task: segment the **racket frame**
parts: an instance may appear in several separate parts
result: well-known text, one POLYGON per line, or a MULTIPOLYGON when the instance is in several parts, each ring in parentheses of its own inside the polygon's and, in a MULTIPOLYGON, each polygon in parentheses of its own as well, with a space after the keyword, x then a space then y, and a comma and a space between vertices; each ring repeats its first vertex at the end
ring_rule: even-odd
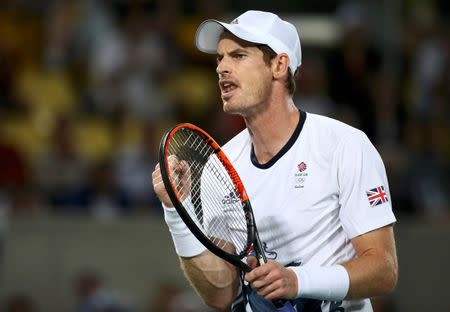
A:
POLYGON ((260 265, 266 263, 267 259, 261 244, 255 221, 251 204, 243 184, 237 172, 217 142, 206 132, 202 129, 190 123, 182 123, 169 130, 163 137, 160 144, 159 153, 159 160, 162 179, 166 190, 175 208, 183 221, 195 237, 210 251, 217 256, 225 260, 246 272, 251 272, 251 267, 241 260, 253 251, 260 265), (182 204, 181 198, 179 198, 169 177, 168 151, 169 143, 174 134, 182 129, 188 129, 197 133, 199 137, 212 147, 217 157, 220 161, 229 175, 236 189, 243 208, 247 226, 247 239, 246 246, 243 252, 239 254, 231 254, 216 246, 198 227, 182 204))

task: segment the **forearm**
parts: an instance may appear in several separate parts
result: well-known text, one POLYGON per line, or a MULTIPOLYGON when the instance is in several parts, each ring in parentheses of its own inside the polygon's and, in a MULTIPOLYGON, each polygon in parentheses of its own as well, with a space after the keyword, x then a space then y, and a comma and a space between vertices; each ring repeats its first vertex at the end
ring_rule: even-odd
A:
POLYGON ((397 261, 395 249, 395 243, 393 237, 392 226, 387 226, 359 236, 351 240, 357 255, 358 256, 343 263, 324 267, 312 265, 308 265, 290 268, 297 275, 297 297, 331 300, 332 301, 338 301, 344 299, 355 299, 368 298, 387 294, 393 290, 397 282, 397 261))
POLYGON ((348 272, 350 280, 350 286, 346 298, 349 299, 354 299, 365 298, 389 294, 395 287, 397 280, 397 265, 395 257, 393 257, 388 253, 384 254, 366 254, 342 264, 348 272))
MULTIPOLYGON (((179 256, 182 268, 187 278, 206 304, 220 311, 225 311, 231 307, 232 300, 236 297, 239 284, 239 277, 237 269, 233 266, 210 252, 202 245, 186 226, 179 216, 175 209, 163 205, 165 219, 172 237, 176 251, 179 256)), ((229 248, 228 252, 234 252, 234 247, 230 244, 226 244, 224 248, 229 248)))
POLYGON ((232 301, 236 297, 239 287, 239 275, 237 269, 233 266, 206 250, 200 255, 193 257, 180 257, 181 266, 187 278, 206 304, 220 311, 227 311, 231 306, 232 301))
POLYGON ((396 252, 392 226, 388 226, 351 240, 357 252, 357 257, 341 264, 346 268, 349 275, 350 281, 350 286, 346 298, 348 299, 365 298, 383 295, 390 293, 395 287, 397 282, 398 268, 396 252))

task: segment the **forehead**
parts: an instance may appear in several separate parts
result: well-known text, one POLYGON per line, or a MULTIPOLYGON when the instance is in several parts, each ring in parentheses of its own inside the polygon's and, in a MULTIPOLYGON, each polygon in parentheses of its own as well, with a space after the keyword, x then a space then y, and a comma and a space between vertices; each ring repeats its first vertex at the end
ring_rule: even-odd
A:
POLYGON ((257 45, 254 43, 246 41, 237 37, 228 31, 224 31, 221 35, 219 39, 218 47, 217 48, 217 52, 219 53, 224 52, 221 50, 226 49, 224 50, 240 48, 245 49, 257 48, 257 45))

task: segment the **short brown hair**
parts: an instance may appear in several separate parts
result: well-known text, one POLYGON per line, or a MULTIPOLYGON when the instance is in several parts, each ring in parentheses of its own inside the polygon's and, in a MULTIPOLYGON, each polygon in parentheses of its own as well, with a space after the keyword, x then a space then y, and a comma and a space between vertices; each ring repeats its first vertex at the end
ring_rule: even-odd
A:
MULTIPOLYGON (((271 61, 277 56, 277 54, 273 49, 266 45, 257 45, 258 48, 263 52, 263 56, 264 62, 268 65, 270 65, 271 61)), ((291 96, 295 93, 296 87, 295 76, 296 78, 297 70, 293 74, 290 68, 288 70, 288 76, 285 85, 288 91, 291 96)))

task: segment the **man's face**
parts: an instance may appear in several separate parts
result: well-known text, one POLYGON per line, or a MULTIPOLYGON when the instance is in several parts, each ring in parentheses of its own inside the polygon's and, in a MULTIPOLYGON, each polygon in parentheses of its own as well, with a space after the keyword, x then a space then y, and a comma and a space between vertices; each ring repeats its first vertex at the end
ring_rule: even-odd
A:
POLYGON ((219 75, 219 84, 224 111, 228 113, 240 114, 244 117, 263 108, 269 97, 271 90, 272 74, 271 67, 264 62, 262 51, 255 46, 248 43, 235 37, 229 33, 224 33, 219 42, 217 50, 217 66, 216 70, 219 75))

